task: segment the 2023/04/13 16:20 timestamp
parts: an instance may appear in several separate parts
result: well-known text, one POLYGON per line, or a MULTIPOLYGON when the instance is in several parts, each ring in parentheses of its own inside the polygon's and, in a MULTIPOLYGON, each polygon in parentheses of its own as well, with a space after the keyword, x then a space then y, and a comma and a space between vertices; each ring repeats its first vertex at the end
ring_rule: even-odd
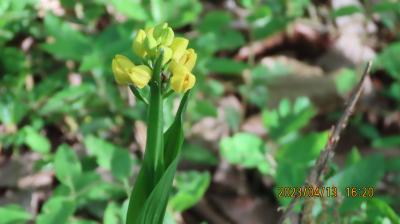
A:
MULTIPOLYGON (((300 187, 277 187, 278 193, 278 198, 294 198, 301 197, 299 198, 318 197, 332 197, 334 198, 338 196, 338 191, 337 187, 333 186, 323 186, 319 187, 315 186, 304 186, 300 187)), ((357 197, 368 198, 366 197, 372 198, 375 192, 373 187, 362 187, 350 186, 345 188, 343 192, 342 191, 344 197, 356 198, 357 197)))

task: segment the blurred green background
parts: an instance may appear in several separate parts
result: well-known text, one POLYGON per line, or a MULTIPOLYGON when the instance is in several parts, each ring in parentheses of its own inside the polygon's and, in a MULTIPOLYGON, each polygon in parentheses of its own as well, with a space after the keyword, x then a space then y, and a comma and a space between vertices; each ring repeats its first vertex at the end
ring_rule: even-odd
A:
MULTIPOLYGON (((340 197, 324 197, 315 205, 313 215, 316 223, 400 223, 400 16, 400 3, 395 0, 332 0, 328 1, 308 0, 221 0, 217 1, 183 0, 0 0, 0 224, 30 223, 49 224, 90 224, 94 223, 115 224, 124 222, 128 197, 139 168, 146 138, 146 106, 135 100, 128 88, 116 85, 111 70, 111 58, 118 53, 126 55, 134 61, 138 59, 131 51, 131 43, 137 29, 164 22, 173 27, 177 34, 190 39, 190 45, 198 54, 198 62, 194 71, 197 81, 185 118, 186 139, 179 169, 169 203, 165 223, 276 223, 282 212, 277 209, 290 203, 290 198, 280 198, 278 192, 280 187, 300 186, 327 141, 329 128, 339 119, 350 92, 359 79, 366 62, 373 59, 374 66, 354 115, 340 142, 325 181, 326 186, 337 186, 340 197), (354 199, 347 195, 346 187, 357 187, 359 193, 354 199), (368 188, 374 188, 373 195, 362 194, 368 188)), ((171 123, 179 95, 166 101, 164 117, 166 123, 171 123)))

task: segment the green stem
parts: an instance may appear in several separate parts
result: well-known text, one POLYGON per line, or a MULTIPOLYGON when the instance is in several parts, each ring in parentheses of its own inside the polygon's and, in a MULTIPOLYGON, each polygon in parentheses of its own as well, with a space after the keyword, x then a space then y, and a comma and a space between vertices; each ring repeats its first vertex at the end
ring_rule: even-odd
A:
POLYGON ((154 170, 155 174, 154 184, 156 184, 164 169, 163 164, 164 159, 163 146, 163 103, 161 81, 161 69, 163 57, 162 52, 157 60, 153 69, 153 79, 150 84, 150 102, 149 107, 147 124, 148 124, 147 134, 146 149, 145 156, 150 157, 144 159, 145 165, 149 167, 154 170))

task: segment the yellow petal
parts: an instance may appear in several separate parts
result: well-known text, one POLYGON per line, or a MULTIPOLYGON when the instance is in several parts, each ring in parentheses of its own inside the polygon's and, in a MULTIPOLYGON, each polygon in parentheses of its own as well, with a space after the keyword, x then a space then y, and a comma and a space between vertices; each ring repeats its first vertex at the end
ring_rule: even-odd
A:
POLYGON ((125 85, 129 84, 130 80, 128 74, 128 70, 136 66, 126 57, 122 55, 117 55, 113 58, 112 63, 112 68, 116 82, 121 85, 125 85))
POLYGON ((154 51, 157 46, 157 42, 152 35, 147 34, 145 39, 144 40, 144 46, 145 50, 149 53, 154 53, 154 51))
POLYGON ((173 53, 173 54, 172 58, 176 60, 177 61, 179 61, 181 57, 182 57, 185 52, 188 45, 188 39, 179 37, 175 38, 174 38, 170 47, 172 49, 173 53))
POLYGON ((162 41, 160 42, 164 45, 169 46, 172 44, 174 37, 174 33, 172 29, 173 28, 168 27, 165 32, 164 32, 162 36, 162 41))
POLYGON ((169 70, 172 74, 174 70, 178 65, 178 61, 177 63, 176 60, 172 59, 168 67, 169 70))
POLYGON ((144 41, 146 37, 146 34, 144 30, 140 29, 137 33, 132 45, 134 53, 140 57, 144 57, 146 53, 144 46, 144 41))
POLYGON ((139 88, 142 88, 147 85, 151 78, 152 74, 152 72, 150 68, 144 65, 140 65, 132 68, 128 71, 128 75, 131 83, 132 83, 139 88))
POLYGON ((197 55, 194 50, 195 49, 188 49, 181 58, 179 62, 179 63, 183 65, 191 72, 195 64, 197 59, 197 55))
POLYGON ((164 47, 162 48, 164 52, 163 55, 163 60, 162 64, 164 65, 171 59, 172 55, 172 50, 168 47, 164 47))
POLYGON ((194 86, 196 79, 194 75, 185 67, 179 64, 177 64, 173 70, 173 74, 171 78, 171 87, 175 92, 179 93, 183 93, 190 89, 194 86))

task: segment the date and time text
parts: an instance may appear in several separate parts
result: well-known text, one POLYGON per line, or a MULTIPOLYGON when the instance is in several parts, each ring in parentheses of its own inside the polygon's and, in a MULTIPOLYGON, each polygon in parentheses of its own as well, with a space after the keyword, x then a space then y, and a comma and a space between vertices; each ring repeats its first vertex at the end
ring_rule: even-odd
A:
MULTIPOLYGON (((278 198, 307 198, 314 197, 318 198, 327 197, 334 198, 338 197, 338 188, 334 186, 323 186, 319 187, 315 186, 304 186, 300 187, 277 187, 278 193, 278 198)), ((351 198, 370 198, 374 197, 375 191, 374 187, 364 187, 348 186, 350 187, 345 187, 344 191, 341 192, 340 195, 351 198)))

